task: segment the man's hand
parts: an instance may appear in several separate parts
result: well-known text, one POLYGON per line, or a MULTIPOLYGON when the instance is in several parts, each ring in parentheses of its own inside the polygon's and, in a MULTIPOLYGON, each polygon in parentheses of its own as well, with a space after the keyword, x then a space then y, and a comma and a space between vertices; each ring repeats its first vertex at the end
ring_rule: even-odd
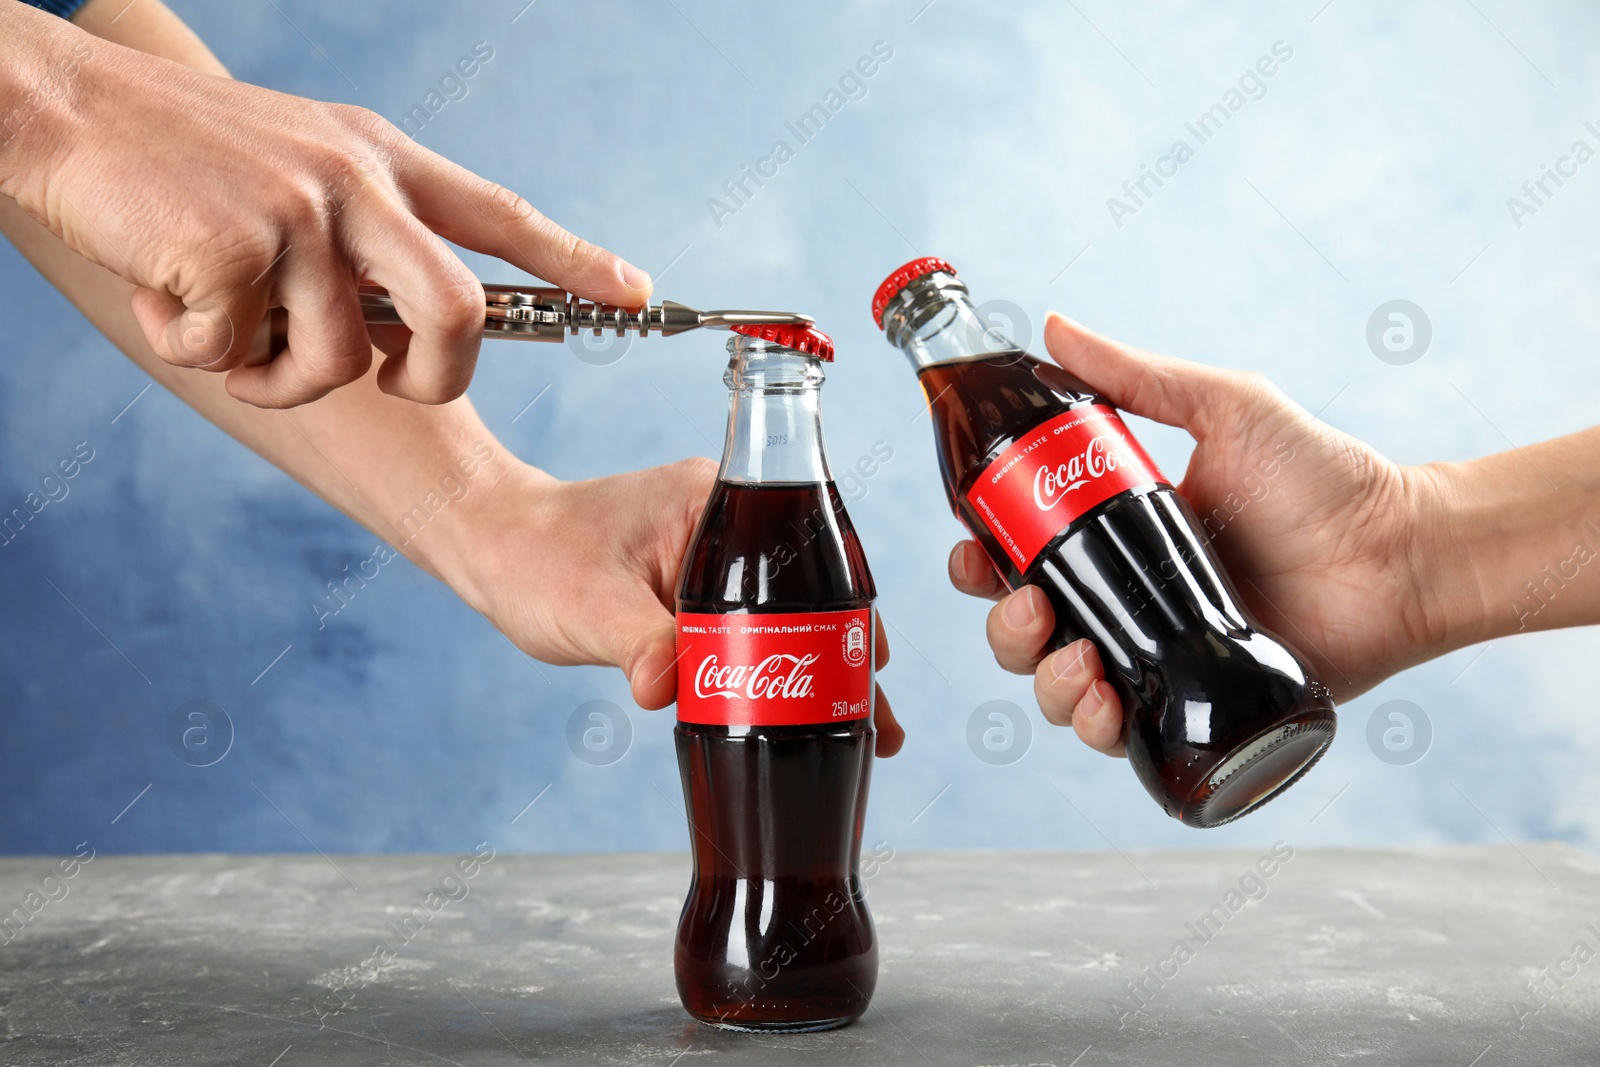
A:
POLYGON ((0 189, 78 253, 134 283, 133 309, 152 349, 169 364, 228 372, 230 394, 260 407, 304 404, 363 376, 374 356, 357 297, 358 282, 373 281, 389 289, 410 334, 390 347, 378 381, 386 393, 433 405, 461 396, 472 378, 485 308, 481 284, 440 238, 498 257, 583 297, 630 308, 649 301, 649 275, 558 227, 517 195, 424 149, 380 117, 361 108, 315 102, 228 80, 99 39, 21 4, 7 3, 0 12, 11 74, 0 75, 0 104, 20 96, 40 105, 16 131, 0 131, 0 189), (289 311, 289 349, 265 367, 242 366, 257 325, 275 305, 289 311))
MULTIPOLYGON (((441 565, 442 576, 528 655, 553 664, 616 664, 626 673, 634 700, 644 709, 660 709, 675 700, 677 685, 673 605, 679 571, 715 479, 716 463, 700 459, 588 481, 561 482, 535 469, 519 465, 496 486, 481 515, 472 521, 465 551, 455 555, 460 565, 441 565)), ((876 695, 877 754, 888 757, 898 751, 905 738, 880 687, 876 695)), ((882 666, 890 655, 881 622, 876 635, 876 662, 882 666)))
MULTIPOLYGON (((1197 443, 1179 490, 1201 517, 1249 609, 1309 657, 1339 700, 1356 696, 1391 674, 1440 652, 1451 643, 1444 582, 1433 581, 1441 560, 1453 552, 1439 531, 1439 477, 1431 468, 1400 468, 1363 443, 1314 419, 1261 377, 1144 353, 1103 338, 1053 313, 1046 323, 1045 343, 1054 360, 1126 411, 1187 430, 1197 443)), ((949 558, 952 582, 965 593, 999 600, 987 619, 988 639, 1002 668, 1031 674, 1043 715, 1057 725, 1069 725, 1094 749, 1121 756, 1124 713, 1092 642, 1082 639, 1044 656, 1055 618, 1044 592, 1030 585, 1009 595, 976 541, 962 541, 949 558)))

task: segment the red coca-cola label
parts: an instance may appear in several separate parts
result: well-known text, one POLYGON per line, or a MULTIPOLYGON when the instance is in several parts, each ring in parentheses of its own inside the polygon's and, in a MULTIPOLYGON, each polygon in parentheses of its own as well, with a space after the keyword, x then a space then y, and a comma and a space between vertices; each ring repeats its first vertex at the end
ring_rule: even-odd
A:
POLYGON ((870 607, 844 611, 773 614, 710 614, 683 612, 677 613, 678 691, 678 721, 716 725, 745 726, 818 724, 857 719, 870 715, 873 694, 872 619, 870 607))
POLYGON ((989 464, 967 491, 965 498, 1020 571, 1026 571, 1049 542, 1076 519, 1113 496, 1133 488, 1167 483, 1151 458, 1129 432, 1115 409, 1102 404, 1069 410, 1027 432, 989 464))

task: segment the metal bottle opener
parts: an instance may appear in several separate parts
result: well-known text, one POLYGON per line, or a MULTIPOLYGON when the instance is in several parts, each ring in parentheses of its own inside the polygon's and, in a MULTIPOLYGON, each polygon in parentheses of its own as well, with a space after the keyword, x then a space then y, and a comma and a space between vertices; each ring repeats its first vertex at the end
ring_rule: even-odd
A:
MULTIPOLYGON (((701 311, 670 300, 635 311, 584 301, 555 286, 485 285, 484 337, 557 343, 587 330, 597 337, 610 330, 620 337, 631 331, 645 337, 653 331, 667 337, 698 328, 727 329, 741 325, 814 325, 814 319, 801 313, 732 309, 701 311)), ((256 335, 248 364, 269 362, 287 347, 287 311, 274 307, 256 335)), ((365 284, 358 288, 365 323, 372 325, 403 325, 390 294, 380 286, 365 284)))

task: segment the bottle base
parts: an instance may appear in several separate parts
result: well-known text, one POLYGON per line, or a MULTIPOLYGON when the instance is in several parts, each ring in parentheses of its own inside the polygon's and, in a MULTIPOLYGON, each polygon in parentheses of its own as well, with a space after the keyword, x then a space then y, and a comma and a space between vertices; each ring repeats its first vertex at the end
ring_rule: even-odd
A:
POLYGON ((821 1020, 765 1023, 743 1022, 696 1017, 700 1024, 722 1030, 743 1033, 783 1033, 787 1034, 820 1032, 841 1028, 858 1020, 859 1014, 821 1020))
POLYGON ((1186 824, 1200 828, 1212 828, 1234 821, 1280 795, 1308 771, 1330 747, 1337 727, 1332 710, 1283 723, 1241 745, 1197 786, 1183 806, 1178 818, 1186 824))

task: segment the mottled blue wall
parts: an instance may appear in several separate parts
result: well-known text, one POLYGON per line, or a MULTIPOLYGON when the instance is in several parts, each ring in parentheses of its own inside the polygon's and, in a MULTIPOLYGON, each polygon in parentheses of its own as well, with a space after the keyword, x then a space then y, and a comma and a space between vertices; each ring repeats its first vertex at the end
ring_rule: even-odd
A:
MULTIPOLYGON (((1600 162, 1590 164, 1519 228, 1504 203, 1596 120, 1600 14, 1583 6, 1302 0, 1293 4, 861 2, 848 4, 413 2, 175 2, 240 77, 286 91, 363 104, 397 121, 480 39, 496 51, 467 94, 429 120, 420 141, 522 192, 558 221, 660 273, 660 294, 693 303, 795 306, 813 311, 840 346, 826 399, 830 452, 841 467, 885 440, 895 453, 853 506, 897 640, 883 681, 911 735, 903 756, 878 765, 868 835, 905 847, 1115 847, 1476 841, 1553 836, 1592 848, 1600 839, 1594 630, 1507 640, 1410 671, 1347 706, 1334 752, 1294 793, 1237 826, 1198 835, 1162 818, 1127 769, 1036 723, 1031 750, 1013 766, 986 766, 965 747, 967 717, 989 699, 1032 705, 1028 682, 999 672, 981 640, 982 606, 948 589, 943 560, 959 529, 944 506, 912 376, 868 323, 868 298, 885 271, 919 252, 952 258, 981 299, 1006 297, 1038 322, 1051 306, 1142 346, 1269 374, 1302 403, 1404 462, 1467 458, 1584 427, 1599 418, 1600 162), (1279 40, 1293 58, 1137 213, 1114 221, 1106 203, 1279 40), (1418 302, 1434 325, 1431 350, 1407 367, 1379 362, 1363 338, 1369 314, 1394 297, 1418 302), (1364 740, 1368 715, 1391 699, 1413 700, 1433 722, 1432 750, 1410 767, 1381 763, 1364 740), (812 141, 800 147, 784 129, 880 40, 894 56, 812 141), (782 137, 797 152, 736 214, 716 221, 706 202, 782 137)), ((484 837, 514 850, 660 849, 684 846, 669 714, 632 711, 633 744, 619 763, 594 767, 568 750, 567 719, 589 699, 632 707, 616 673, 535 666, 431 579, 397 560, 319 633, 311 603, 343 566, 369 557, 376 541, 147 382, 10 251, 0 251, 0 508, 13 508, 81 441, 95 456, 0 555, 0 851, 64 853, 86 838, 101 850, 455 850, 484 837), (212 767, 187 766, 167 739, 174 710, 197 699, 227 710, 233 747, 212 767)), ((589 366, 562 348, 498 346, 486 354, 472 392, 490 427, 522 455, 570 479, 712 452, 723 422, 722 351, 712 336, 639 344, 617 365, 589 366)), ((1135 426, 1165 469, 1181 472, 1189 445, 1180 432, 1135 426)), ((509 267, 471 260, 486 280, 512 279, 509 267)))

